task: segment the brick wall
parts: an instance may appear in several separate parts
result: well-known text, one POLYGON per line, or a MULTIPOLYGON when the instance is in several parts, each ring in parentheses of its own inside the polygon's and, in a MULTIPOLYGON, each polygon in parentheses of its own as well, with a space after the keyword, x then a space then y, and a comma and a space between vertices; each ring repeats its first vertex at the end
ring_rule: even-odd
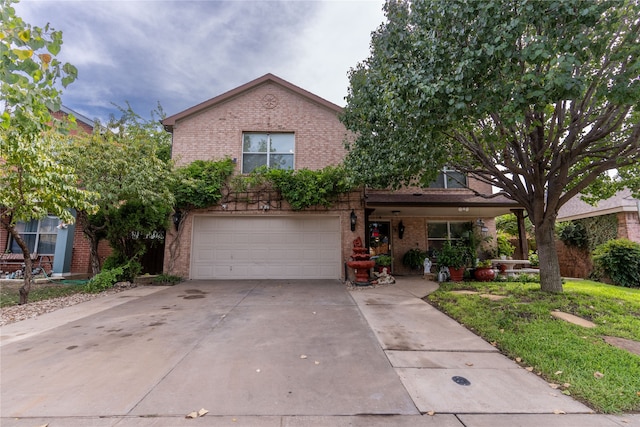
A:
MULTIPOLYGON (((80 120, 76 120, 77 129, 71 130, 70 134, 75 135, 79 133, 79 132, 83 132, 89 134, 93 133, 93 127, 80 120)), ((58 111, 53 113, 52 111, 51 116, 61 121, 66 121, 69 115, 62 111, 58 111)))
POLYGON ((242 156, 242 132, 295 132, 295 169, 307 168, 312 169, 320 169, 328 165, 335 165, 341 163, 346 152, 343 143, 347 135, 347 131, 337 118, 336 112, 313 102, 277 84, 266 83, 190 117, 178 121, 174 127, 172 156, 180 166, 196 160, 218 160, 227 156, 238 159, 237 167, 239 172, 242 156), (274 108, 267 108, 263 101, 268 94, 278 100, 274 108))
POLYGON ((640 220, 638 212, 621 212, 617 214, 618 226, 618 230, 617 234, 618 238, 624 238, 640 243, 640 220))
POLYGON ((391 221, 393 264, 392 272, 396 275, 401 275, 422 274, 422 270, 415 270, 403 265, 402 260, 403 256, 408 250, 418 248, 424 252, 427 248, 427 235, 426 220, 423 218, 393 218, 391 221), (398 235, 398 225, 401 220, 405 228, 404 236, 401 240, 398 235))
MULTIPOLYGON (((71 267, 71 273, 78 274, 91 274, 90 253, 90 246, 89 241, 81 230, 80 224, 76 224, 74 235, 74 240, 71 267)), ((105 240, 101 240, 98 246, 98 253, 101 267, 106 258, 111 254, 112 250, 107 241, 105 240)))
MULTIPOLYGON (((71 266, 71 273, 78 274, 91 274, 90 255, 90 246, 89 241, 82 231, 82 225, 81 220, 77 220, 75 227, 73 247, 71 266)), ((101 266, 106 258, 113 252, 111 248, 106 240, 101 240, 98 246, 98 254, 101 266)))
POLYGON ((556 243, 556 249, 558 254, 558 258, 560 266, 560 272, 563 277, 583 278, 587 278, 593 269, 593 265, 589 251, 586 249, 582 249, 566 245, 561 241, 557 240, 556 243))

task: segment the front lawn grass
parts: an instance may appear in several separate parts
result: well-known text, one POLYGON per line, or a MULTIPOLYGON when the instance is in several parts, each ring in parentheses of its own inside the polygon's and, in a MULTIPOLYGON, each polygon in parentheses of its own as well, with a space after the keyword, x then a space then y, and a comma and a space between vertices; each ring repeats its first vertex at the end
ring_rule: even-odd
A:
POLYGON ((640 289, 623 288, 590 281, 566 281, 563 294, 542 293, 539 283, 487 282, 442 283, 439 290, 427 297, 428 301, 497 347, 501 352, 537 373, 559 390, 583 402, 599 412, 616 413, 640 411, 640 356, 605 343, 602 337, 611 336, 640 341, 640 289), (585 328, 554 318, 550 314, 554 309, 579 316, 595 323, 596 328, 585 328), (493 294, 508 297, 497 302, 479 296, 479 294, 493 294), (450 291, 463 289, 480 292, 476 294, 455 294, 450 291))
MULTIPOLYGON (((70 284, 48 283, 42 284, 33 284, 29 293, 28 301, 33 302, 51 299, 83 292, 86 292, 84 284, 70 284)), ((18 284, 13 283, 7 284, 0 284, 0 307, 7 307, 19 304, 19 289, 22 284, 21 282, 18 284)))

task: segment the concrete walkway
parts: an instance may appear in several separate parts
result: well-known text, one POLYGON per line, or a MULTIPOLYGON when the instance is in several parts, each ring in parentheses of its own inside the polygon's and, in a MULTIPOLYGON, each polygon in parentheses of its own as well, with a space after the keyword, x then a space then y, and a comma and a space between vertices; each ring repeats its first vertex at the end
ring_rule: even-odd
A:
POLYGON ((400 279, 396 285, 347 292, 343 284, 335 281, 246 281, 224 282, 191 281, 172 287, 140 287, 3 327, 0 332, 0 426, 132 427, 163 426, 439 426, 450 427, 517 426, 570 426, 591 427, 640 426, 639 415, 617 417, 591 414, 589 408, 550 388, 544 381, 499 354, 493 347, 420 299, 438 286, 422 279, 400 279), (184 416, 203 407, 210 412, 193 420, 184 416))

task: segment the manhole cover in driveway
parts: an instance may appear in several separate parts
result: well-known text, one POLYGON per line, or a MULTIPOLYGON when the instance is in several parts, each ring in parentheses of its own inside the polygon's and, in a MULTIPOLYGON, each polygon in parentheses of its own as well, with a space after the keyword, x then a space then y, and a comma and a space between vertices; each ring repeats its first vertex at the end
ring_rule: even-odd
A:
POLYGON ((456 376, 452 377, 452 379, 456 384, 460 385, 467 386, 471 385, 470 381, 463 377, 459 376, 456 376))

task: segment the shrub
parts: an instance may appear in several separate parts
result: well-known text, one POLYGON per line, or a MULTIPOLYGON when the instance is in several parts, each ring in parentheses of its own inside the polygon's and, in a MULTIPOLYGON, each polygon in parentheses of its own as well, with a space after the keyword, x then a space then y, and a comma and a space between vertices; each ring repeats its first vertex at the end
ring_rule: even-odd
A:
POLYGON ((580 248, 584 248, 588 246, 589 238, 587 230, 582 222, 567 222, 558 224, 559 234, 559 239, 569 246, 574 246, 580 248))
POLYGON ((126 259, 123 255, 114 253, 105 259, 103 266, 103 270, 111 270, 120 267, 121 271, 120 275, 117 277, 117 281, 128 281, 132 282, 142 271, 142 265, 136 259, 126 259))
POLYGON ((594 274, 600 277, 608 276, 615 285, 626 287, 640 287, 640 244, 631 241, 627 239, 615 239, 598 246, 593 252, 594 270, 594 274))
POLYGON ((425 260, 427 256, 427 253, 423 251, 418 248, 413 248, 415 249, 411 249, 404 254, 402 261, 403 265, 416 269, 422 267, 425 260))
POLYGON ((458 241, 453 245, 450 241, 446 241, 437 253, 437 262, 440 267, 445 266, 456 269, 461 268, 467 265, 469 254, 466 247, 458 241))
POLYGON ((123 273, 123 267, 117 267, 110 269, 104 269, 98 274, 91 279, 85 286, 85 291, 91 293, 96 293, 101 292, 110 288, 119 281, 118 279, 123 273))
POLYGON ((516 248, 509 242, 509 237, 506 233, 502 232, 498 232, 497 237, 497 246, 498 254, 501 255, 512 256, 516 248))
POLYGON ((375 260, 377 265, 382 266, 390 266, 392 263, 392 257, 388 255, 379 255, 375 260))
POLYGON ((164 273, 157 276, 157 277, 153 279, 153 283, 156 284, 168 285, 172 286, 182 281, 182 277, 174 275, 164 273))

